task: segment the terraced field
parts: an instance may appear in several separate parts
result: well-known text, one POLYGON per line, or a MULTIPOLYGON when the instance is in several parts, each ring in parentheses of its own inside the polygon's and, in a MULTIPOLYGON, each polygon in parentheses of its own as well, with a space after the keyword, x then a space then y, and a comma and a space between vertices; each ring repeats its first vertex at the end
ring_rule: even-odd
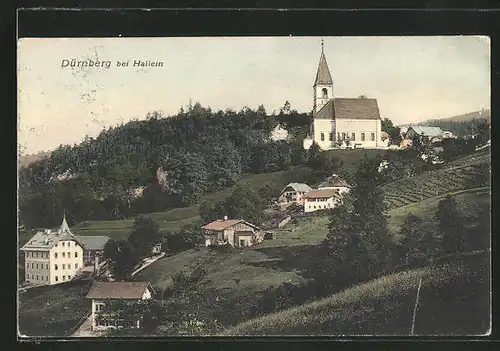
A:
POLYGON ((413 177, 401 179, 384 185, 382 188, 385 194, 385 201, 389 209, 395 208, 421 201, 428 198, 446 194, 447 193, 481 186, 483 185, 478 183, 477 176, 485 166, 491 164, 491 153, 488 151, 470 155, 449 163, 440 169, 413 177))

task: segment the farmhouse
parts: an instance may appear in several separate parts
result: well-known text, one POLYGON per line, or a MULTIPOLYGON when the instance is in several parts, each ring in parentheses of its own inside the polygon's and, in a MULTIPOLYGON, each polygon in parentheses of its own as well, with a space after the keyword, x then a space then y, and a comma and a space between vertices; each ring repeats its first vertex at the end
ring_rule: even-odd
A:
POLYGON ((305 195, 305 199, 304 212, 306 213, 326 209, 331 209, 335 207, 341 198, 341 195, 337 189, 322 189, 320 190, 313 190, 309 192, 305 195))
POLYGON ((328 177, 325 181, 321 183, 318 187, 319 190, 328 189, 337 190, 340 195, 344 194, 350 191, 351 187, 346 181, 339 176, 335 174, 331 175, 333 176, 328 177))
POLYGON ((323 150, 327 150, 340 147, 377 148, 387 148, 389 139, 382 140, 381 121, 380 113, 376 99, 362 97, 358 98, 338 98, 333 96, 333 81, 327 63, 322 44, 322 50, 313 89, 314 98, 313 105, 313 121, 310 127, 310 132, 303 143, 303 148, 308 149, 315 143, 323 150))
POLYGON ((85 297, 92 300, 91 319, 92 330, 103 330, 120 328, 125 327, 131 327, 140 328, 140 318, 127 319, 120 316, 119 311, 113 310, 109 301, 119 301, 124 303, 137 302, 150 299, 152 290, 148 282, 95 282, 85 297))
POLYGON ((404 139, 410 140, 413 139, 416 135, 420 135, 426 137, 430 140, 432 141, 441 140, 442 137, 443 139, 444 133, 442 129, 438 127, 418 126, 409 126, 405 134, 404 135, 404 139))
POLYGON ((68 281, 73 279, 77 273, 83 266, 83 246, 75 236, 71 232, 64 216, 60 227, 56 232, 49 229, 37 232, 21 249, 25 254, 25 281, 30 284, 39 285, 52 285, 68 281))
POLYGON ((205 232, 205 242, 207 247, 213 245, 220 245, 229 244, 234 247, 241 247, 250 246, 258 242, 262 241, 263 235, 261 229, 257 226, 245 221, 241 219, 228 219, 226 217, 223 219, 214 221, 203 226, 202 228, 205 232))
POLYGON ((279 205, 282 209, 294 203, 303 206, 304 204, 304 200, 303 196, 308 192, 312 190, 307 184, 301 183, 290 183, 283 189, 280 196, 278 200, 279 205))
POLYGON ((104 250, 105 244, 111 239, 107 236, 75 236, 82 245, 84 250, 83 253, 83 262, 86 266, 95 264, 97 262, 102 258, 104 250))

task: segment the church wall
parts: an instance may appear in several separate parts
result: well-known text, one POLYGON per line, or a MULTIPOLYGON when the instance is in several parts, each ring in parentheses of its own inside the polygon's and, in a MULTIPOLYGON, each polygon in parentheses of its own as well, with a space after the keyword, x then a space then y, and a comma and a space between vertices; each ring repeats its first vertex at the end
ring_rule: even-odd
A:
POLYGON ((334 133, 335 129, 335 121, 331 120, 321 119, 314 119, 314 141, 324 150, 331 149, 333 145, 333 141, 329 140, 329 134, 330 132, 334 133), (321 140, 321 132, 324 136, 324 140, 321 140))
POLYGON ((346 133, 349 137, 352 144, 360 144, 356 147, 371 148, 375 148, 381 144, 381 121, 379 120, 346 119, 338 119, 336 122, 336 127, 337 137, 340 132, 340 136, 342 139, 342 133, 346 133), (375 135, 375 140, 371 141, 371 135, 373 132, 375 135), (365 139, 363 142, 361 137, 363 132, 365 135, 365 139), (352 140, 352 133, 355 133, 355 140, 352 140))
POLYGON ((333 96, 333 86, 329 85, 319 85, 315 87, 314 92, 314 99, 316 106, 316 111, 319 111, 333 96), (327 89, 327 96, 325 99, 323 96, 323 89, 327 89))

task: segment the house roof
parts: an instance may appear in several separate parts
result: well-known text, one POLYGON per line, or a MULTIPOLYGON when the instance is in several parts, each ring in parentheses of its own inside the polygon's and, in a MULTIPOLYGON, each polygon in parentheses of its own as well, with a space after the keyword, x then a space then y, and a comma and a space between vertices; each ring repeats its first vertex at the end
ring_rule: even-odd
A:
POLYGON ((319 190, 313 190, 305 194, 304 198, 308 199, 317 198, 330 198, 334 197, 339 193, 333 189, 323 189, 319 190))
POLYGON ((203 229, 219 231, 224 230, 239 223, 244 223, 248 225, 257 229, 261 229, 255 225, 252 224, 241 219, 234 219, 222 220, 220 219, 207 224, 202 227, 203 229))
POLYGON ((410 126, 407 131, 406 133, 408 133, 410 129, 413 129, 417 134, 422 135, 429 137, 442 136, 443 134, 443 130, 439 127, 420 126, 416 125, 418 126, 410 126))
POLYGON ((77 239, 82 245, 85 250, 103 250, 105 245, 110 239, 110 237, 106 236, 75 236, 77 239))
POLYGON ((307 192, 311 190, 312 190, 311 187, 304 183, 291 183, 287 185, 282 191, 283 193, 288 187, 292 187, 296 192, 307 192))
POLYGON ((350 188, 351 186, 343 179, 337 175, 332 175, 319 185, 318 188, 337 187, 345 187, 350 188))
POLYGON ((323 51, 322 51, 315 81, 314 86, 318 85, 319 84, 332 85, 333 83, 329 69, 327 63, 326 58, 323 51))
POLYGON ((146 282, 94 282, 94 283, 89 291, 86 296, 86 298, 91 299, 141 299, 144 293, 150 284, 146 282))
POLYGON ((49 229, 38 231, 20 250, 49 250, 60 241, 65 240, 72 240, 83 246, 77 238, 71 232, 64 216, 62 223, 59 229, 55 231, 49 229))
POLYGON ((352 119, 357 120, 361 119, 368 120, 380 120, 380 113, 376 99, 364 98, 333 98, 326 103, 315 115, 314 118, 319 119, 352 119))

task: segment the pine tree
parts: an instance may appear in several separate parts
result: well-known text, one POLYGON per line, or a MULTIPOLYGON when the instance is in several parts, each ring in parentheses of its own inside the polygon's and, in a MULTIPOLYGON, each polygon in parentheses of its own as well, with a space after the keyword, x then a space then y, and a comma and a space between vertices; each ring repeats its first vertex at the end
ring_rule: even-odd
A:
POLYGON ((463 223, 461 214, 459 213, 455 199, 449 195, 448 195, 439 202, 435 217, 438 222, 438 230, 441 236, 441 249, 443 254, 453 254, 462 252, 466 249, 465 228, 463 223))

